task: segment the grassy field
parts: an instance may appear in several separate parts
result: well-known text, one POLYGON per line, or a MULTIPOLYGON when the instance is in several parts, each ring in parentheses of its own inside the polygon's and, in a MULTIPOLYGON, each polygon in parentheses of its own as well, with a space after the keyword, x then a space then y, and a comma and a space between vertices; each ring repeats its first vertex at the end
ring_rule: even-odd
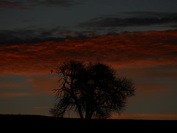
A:
POLYGON ((0 115, 1 127, 7 127, 4 129, 11 130, 15 130, 20 131, 21 129, 24 133, 24 129, 29 132, 30 131, 36 131, 36 130, 40 131, 44 131, 48 130, 52 131, 53 130, 61 132, 90 132, 112 132, 118 133, 123 131, 148 133, 155 132, 172 132, 170 131, 176 132, 177 130, 177 121, 173 120, 129 120, 109 119, 100 119, 84 120, 73 118, 59 118, 46 116, 32 115, 0 115))

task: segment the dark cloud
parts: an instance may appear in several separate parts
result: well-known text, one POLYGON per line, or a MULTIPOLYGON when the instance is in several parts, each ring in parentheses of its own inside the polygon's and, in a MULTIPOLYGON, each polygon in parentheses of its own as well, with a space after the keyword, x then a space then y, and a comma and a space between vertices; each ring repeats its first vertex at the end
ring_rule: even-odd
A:
MULTIPOLYGON (((41 42, 49 40, 56 40, 56 38, 54 38, 53 35, 54 30, 47 31, 43 31, 27 30, 2 30, 4 31, 0 31, 0 38, 1 36, 0 44, 15 44, 30 43, 41 42)), ((61 38, 57 38, 59 40, 61 40, 61 38)))
POLYGON ((174 52, 170 52, 169 55, 176 56, 177 56, 177 51, 172 51, 174 52))
POLYGON ((72 6, 76 4, 76 1, 72 0, 30 0, 32 1, 34 5, 38 5, 53 6, 57 6, 68 7, 72 6))
POLYGON ((40 3, 45 5, 48 6, 54 6, 55 5, 64 6, 68 7, 66 6, 72 6, 76 4, 73 0, 46 0, 42 3, 40 3))
POLYGON ((145 12, 139 13, 133 12, 128 14, 129 13, 122 14, 126 17, 103 17, 95 18, 87 22, 79 24, 81 25, 79 26, 90 27, 120 27, 137 26, 149 26, 154 25, 171 24, 176 24, 177 22, 177 14, 173 13, 157 13, 149 12, 151 13, 145 12))
POLYGON ((35 43, 49 41, 62 41, 66 39, 81 39, 88 38, 89 36, 89 34, 84 32, 74 32, 67 30, 62 30, 58 28, 54 28, 56 29, 47 30, 43 29, 33 30, 4 30, 0 31, 0 44, 3 45, 3 44, 6 45, 20 44, 27 43, 35 43))
POLYGON ((122 14, 127 15, 131 15, 139 17, 170 17, 168 16, 172 17, 176 17, 177 15, 177 13, 175 12, 169 12, 171 13, 167 12, 125 12, 122 14))
POLYGON ((36 6, 44 5, 45 6, 55 6, 64 7, 68 7, 72 6, 76 4, 77 4, 79 3, 75 1, 77 0, 24 0, 26 1, 16 0, 12 1, 8 0, 0 0, 0 8, 4 8, 8 7, 13 8, 30 8, 36 6))

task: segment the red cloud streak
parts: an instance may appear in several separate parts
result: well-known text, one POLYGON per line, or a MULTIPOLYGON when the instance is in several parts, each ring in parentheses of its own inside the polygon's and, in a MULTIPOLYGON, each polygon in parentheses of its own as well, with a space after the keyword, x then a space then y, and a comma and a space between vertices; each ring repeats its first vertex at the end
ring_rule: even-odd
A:
POLYGON ((49 72, 51 68, 56 66, 60 62, 70 59, 74 59, 88 61, 99 61, 107 63, 111 65, 116 68, 138 67, 143 67, 157 65, 177 65, 177 31, 170 31, 168 32, 140 32, 126 33, 122 33, 118 35, 106 35, 92 38, 82 39, 69 39, 62 41, 50 41, 38 43, 30 43, 9 45, 5 45, 1 44, 0 53, 0 68, 2 73, 14 73, 19 74, 26 73, 30 74, 31 73, 41 72, 42 73, 47 71, 49 72))
POLYGON ((139 120, 141 119, 144 120, 142 119, 147 120, 177 120, 177 114, 120 114, 122 115, 118 114, 113 114, 112 117, 112 119, 139 119, 139 120))
POLYGON ((17 2, 12 2, 2 1, 4 2, 0 2, 0 8, 3 7, 12 7, 16 8, 20 7, 20 4, 17 2))
POLYGON ((10 6, 15 5, 11 2, 0 2, 0 5, 6 6, 10 6))

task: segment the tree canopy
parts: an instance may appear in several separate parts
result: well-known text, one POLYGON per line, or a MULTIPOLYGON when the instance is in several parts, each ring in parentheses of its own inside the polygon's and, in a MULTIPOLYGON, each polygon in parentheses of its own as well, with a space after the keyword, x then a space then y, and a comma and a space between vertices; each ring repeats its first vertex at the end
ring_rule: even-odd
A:
POLYGON ((69 61, 64 63, 58 67, 57 73, 59 77, 59 88, 55 90, 57 101, 53 108, 49 111, 54 115, 58 117, 63 117, 67 111, 75 111, 79 114, 80 118, 90 119, 94 117, 97 118, 106 118, 110 117, 112 112, 120 112, 125 106, 127 102, 127 98, 134 95, 135 91, 134 83, 130 80, 124 77, 118 77, 114 69, 107 65, 100 63, 85 63, 78 61, 69 61))

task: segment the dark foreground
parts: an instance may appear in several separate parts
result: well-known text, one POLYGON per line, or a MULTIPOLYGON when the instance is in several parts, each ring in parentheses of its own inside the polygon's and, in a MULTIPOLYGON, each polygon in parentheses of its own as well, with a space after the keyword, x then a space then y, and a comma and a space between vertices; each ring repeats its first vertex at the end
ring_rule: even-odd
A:
POLYGON ((111 133, 126 132, 128 131, 133 133, 134 132, 148 133, 155 132, 176 132, 177 130, 177 121, 171 120, 127 120, 107 119, 101 119, 83 120, 79 119, 63 118, 58 118, 45 116, 25 115, 0 115, 1 129, 6 129, 6 131, 11 131, 30 132, 34 132, 38 131, 43 132, 41 131, 47 132, 45 131, 56 132, 76 132, 80 133, 91 132, 100 132, 111 133))

